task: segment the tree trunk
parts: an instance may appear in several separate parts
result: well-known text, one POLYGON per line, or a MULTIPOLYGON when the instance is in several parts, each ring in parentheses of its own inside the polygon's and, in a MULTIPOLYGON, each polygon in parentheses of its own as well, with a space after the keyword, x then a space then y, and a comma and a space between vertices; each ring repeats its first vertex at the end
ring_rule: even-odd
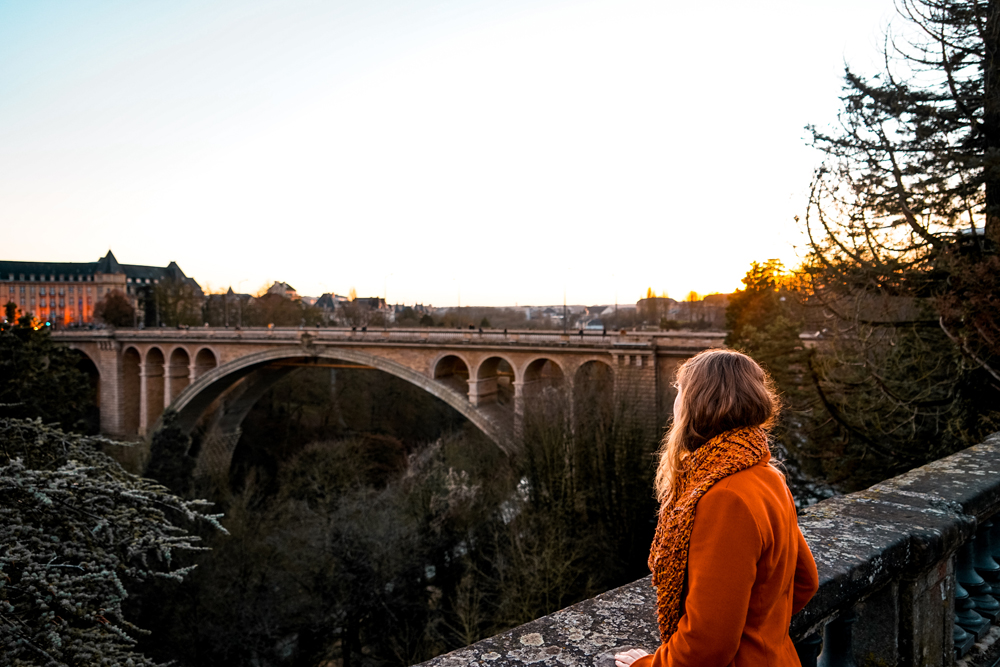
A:
POLYGON ((1000 248, 1000 0, 988 0, 984 39, 984 104, 983 129, 985 144, 985 189, 986 209, 985 236, 1000 248))

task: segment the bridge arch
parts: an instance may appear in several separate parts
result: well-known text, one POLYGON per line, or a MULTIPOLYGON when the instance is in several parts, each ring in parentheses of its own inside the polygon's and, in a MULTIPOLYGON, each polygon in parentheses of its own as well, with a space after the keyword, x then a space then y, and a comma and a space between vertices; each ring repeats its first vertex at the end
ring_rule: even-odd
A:
POLYGON ((141 377, 142 355, 136 347, 128 346, 122 352, 121 362, 122 384, 122 432, 128 436, 133 436, 139 433, 141 406, 141 377))
POLYGON ((467 397, 470 375, 470 368, 468 363, 462 356, 452 353, 447 353, 437 358, 432 365, 434 379, 448 386, 457 392, 467 397))
POLYGON ((191 363, 190 356, 186 348, 178 346, 171 351, 165 373, 166 382, 165 391, 167 404, 171 403, 190 382, 190 367, 191 363))
POLYGON ((89 397, 92 403, 87 409, 87 413, 85 417, 86 422, 84 428, 87 433, 99 433, 100 419, 102 382, 106 381, 102 377, 101 368, 92 356, 84 348, 77 346, 68 346, 76 358, 75 368, 85 374, 89 385, 89 397))
POLYGON ((617 407, 616 376, 612 364, 602 359, 591 359, 579 364, 573 375, 571 398, 573 425, 577 434, 594 432, 612 423, 617 407))
POLYGON ((547 387, 560 387, 566 382, 566 376, 562 366, 553 359, 545 356, 537 356, 525 365, 521 374, 521 381, 526 387, 530 385, 540 388, 547 387))
POLYGON ((470 400, 474 400, 477 405, 482 405, 494 403, 504 406, 511 404, 514 398, 514 387, 517 377, 515 370, 516 366, 506 355, 498 354, 481 359, 471 374, 469 383, 470 389, 470 400))
POLYGON ((194 371, 192 375, 192 379, 196 379, 218 366, 218 356, 215 351, 207 347, 200 348, 193 359, 194 371))
MULTIPOLYGON (((201 417, 208 411, 212 404, 240 381, 247 377, 249 385, 236 400, 234 409, 235 417, 226 422, 229 427, 238 427, 255 400, 291 369, 272 366, 277 362, 289 360, 330 360, 354 363, 386 372, 416 385, 447 404, 464 416, 506 452, 511 451, 508 439, 496 423, 470 403, 467 396, 443 382, 436 380, 394 361, 355 349, 335 348, 308 351, 301 348, 290 348, 264 351, 245 356, 213 368, 197 378, 178 395, 171 405, 178 415, 178 423, 187 433, 192 433, 201 417)), ((224 445, 229 448, 222 461, 217 452, 212 455, 218 465, 227 468, 236 442, 224 445)), ((198 456, 206 455, 203 450, 198 456)), ((199 461, 199 467, 206 465, 199 461)))
POLYGON ((165 406, 165 379, 166 357, 162 350, 156 346, 151 346, 146 352, 142 369, 145 379, 145 394, 141 408, 145 412, 140 417, 140 428, 158 421, 165 406))

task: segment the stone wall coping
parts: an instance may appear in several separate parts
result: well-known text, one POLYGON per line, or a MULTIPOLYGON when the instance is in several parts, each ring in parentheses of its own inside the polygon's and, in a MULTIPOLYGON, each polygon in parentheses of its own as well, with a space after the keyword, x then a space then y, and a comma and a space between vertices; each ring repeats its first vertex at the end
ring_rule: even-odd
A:
MULTIPOLYGON (((820 582, 819 590, 803 611, 793 617, 791 627, 792 639, 801 640, 891 582, 914 578, 945 560, 974 533, 977 525, 1000 510, 1000 432, 981 443, 858 492, 825 500, 800 512, 799 525, 816 558, 820 582)), ((659 644, 655 610, 655 593, 649 576, 490 638, 420 664, 425 667, 508 666, 557 664, 567 667, 594 665, 612 667, 614 653, 636 646, 651 651, 659 644)))

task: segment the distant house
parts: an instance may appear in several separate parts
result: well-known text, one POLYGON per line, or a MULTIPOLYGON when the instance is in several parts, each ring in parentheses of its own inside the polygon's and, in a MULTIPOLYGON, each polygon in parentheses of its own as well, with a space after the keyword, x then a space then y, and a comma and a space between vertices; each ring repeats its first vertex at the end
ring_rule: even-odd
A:
POLYGON ((354 304, 370 310, 377 310, 381 311, 387 309, 387 305, 384 298, 380 297, 358 297, 353 302, 354 304))
POLYGON ((730 294, 710 294, 703 297, 703 317, 712 323, 713 328, 720 329, 725 329, 726 315, 730 294))
POLYGON ((327 311, 333 312, 340 306, 350 302, 350 298, 346 296, 338 295, 334 293, 325 293, 317 299, 313 305, 327 311))
POLYGON ((632 304, 622 304, 618 305, 611 305, 606 307, 599 315, 604 318, 613 317, 616 313, 634 312, 637 310, 637 306, 632 304))
POLYGON ((675 312, 678 302, 674 299, 667 297, 648 297, 638 301, 636 305, 639 314, 645 321, 656 324, 663 318, 671 319, 671 315, 675 312))
POLYGON ((244 312, 255 298, 252 294, 236 293, 230 286, 225 294, 211 294, 207 296, 204 310, 206 323, 216 326, 241 326, 243 322, 243 316, 244 312))
POLYGON ((272 286, 267 289, 267 294, 275 294, 292 300, 296 300, 300 298, 295 288, 284 282, 276 281, 272 286))

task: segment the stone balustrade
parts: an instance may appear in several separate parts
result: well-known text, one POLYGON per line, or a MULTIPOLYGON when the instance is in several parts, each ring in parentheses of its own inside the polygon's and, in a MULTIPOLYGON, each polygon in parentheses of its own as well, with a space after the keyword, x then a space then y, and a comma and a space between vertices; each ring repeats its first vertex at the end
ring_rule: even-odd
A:
MULTIPOLYGON (((806 608, 792 618, 791 629, 803 665, 831 667, 904 665, 925 666, 952 665, 994 667, 1000 663, 1000 603, 1000 522, 990 522, 1000 509, 1000 432, 980 444, 861 491, 823 501, 802 511, 799 523, 817 561, 821 587, 806 608)), ((427 667, 551 665, 612 667, 614 653, 637 646, 651 651, 659 644, 655 616, 655 594, 648 577, 422 664, 427 667)))

